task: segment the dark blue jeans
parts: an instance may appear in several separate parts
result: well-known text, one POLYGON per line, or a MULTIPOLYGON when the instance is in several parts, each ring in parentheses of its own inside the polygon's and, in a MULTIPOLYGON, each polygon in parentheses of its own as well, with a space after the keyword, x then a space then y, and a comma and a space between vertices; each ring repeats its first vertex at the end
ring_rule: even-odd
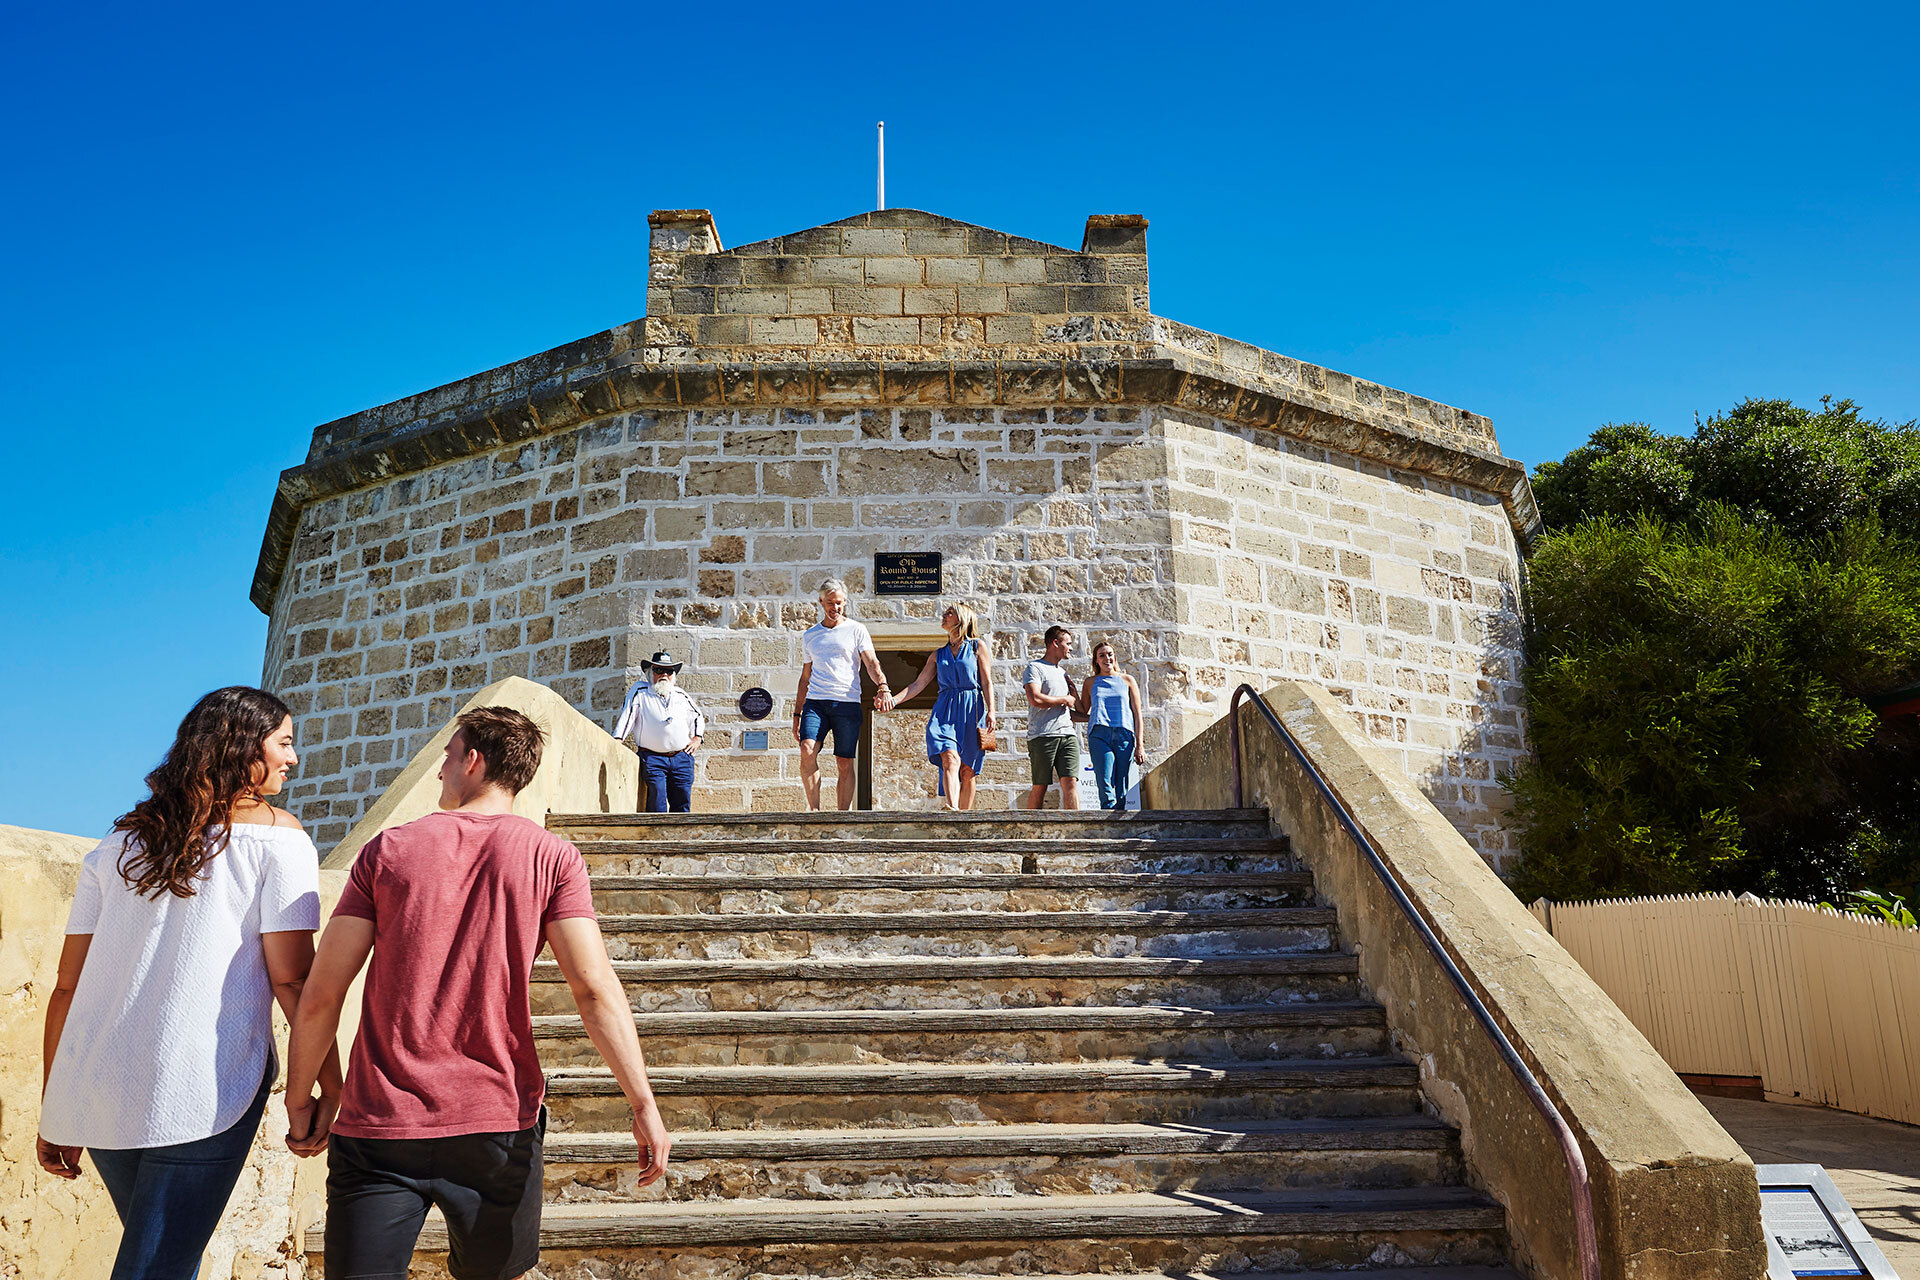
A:
POLYGON ((1136 737, 1132 731, 1106 725, 1091 725, 1088 736, 1100 808, 1104 810, 1124 810, 1135 748, 1136 737))
POLYGON ((688 751, 668 754, 651 752, 643 748, 640 752, 640 767, 647 786, 649 812, 690 813, 691 793, 694 776, 694 756, 688 751))
POLYGON ((200 1262, 245 1164, 268 1100, 272 1078, 271 1071, 246 1113, 230 1128, 207 1138, 163 1147, 124 1149, 89 1148, 89 1153, 123 1225, 123 1235, 110 1280, 195 1280, 200 1262))

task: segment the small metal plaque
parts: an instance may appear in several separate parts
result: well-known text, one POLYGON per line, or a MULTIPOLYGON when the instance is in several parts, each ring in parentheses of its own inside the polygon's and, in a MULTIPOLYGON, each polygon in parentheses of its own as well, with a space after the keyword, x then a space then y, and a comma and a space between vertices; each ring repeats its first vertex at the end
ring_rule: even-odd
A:
POLYGON ((1898 1280, 1894 1271, 1821 1165, 1758 1165, 1757 1170, 1760 1185, 1763 1229, 1768 1239, 1769 1280, 1794 1280, 1799 1277, 1868 1277, 1872 1280, 1898 1280))
POLYGON ((742 715, 749 720, 756 721, 765 719, 772 711, 775 704, 772 694, 764 688, 754 687, 742 693, 738 701, 738 706, 742 715))
POLYGON ((875 595, 939 595, 942 589, 942 552, 875 553, 873 582, 875 595))
POLYGON ((739 740, 741 749, 763 751, 768 749, 769 741, 769 732, 765 730, 750 730, 741 732, 739 740))

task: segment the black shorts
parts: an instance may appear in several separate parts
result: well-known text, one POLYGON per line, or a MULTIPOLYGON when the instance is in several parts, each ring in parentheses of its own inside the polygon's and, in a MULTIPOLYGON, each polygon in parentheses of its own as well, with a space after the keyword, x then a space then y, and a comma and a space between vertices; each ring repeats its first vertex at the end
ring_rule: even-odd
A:
POLYGON ((456 1280, 511 1280, 531 1270, 538 1262, 543 1183, 542 1157, 546 1112, 533 1127, 515 1132, 469 1134, 427 1139, 367 1139, 334 1134, 329 1143, 324 1255, 326 1280, 404 1280, 429 1206, 437 1204, 445 1217, 449 1238, 448 1270, 456 1280))

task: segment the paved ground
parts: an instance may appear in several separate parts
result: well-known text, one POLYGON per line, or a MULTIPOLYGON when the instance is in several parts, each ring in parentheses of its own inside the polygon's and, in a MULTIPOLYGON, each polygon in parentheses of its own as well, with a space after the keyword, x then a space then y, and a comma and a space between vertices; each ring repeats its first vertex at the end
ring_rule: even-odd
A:
POLYGON ((1920 1128, 1817 1107, 1705 1097, 1700 1100, 1757 1163, 1815 1163, 1823 1165, 1903 1280, 1920 1280, 1920 1128))

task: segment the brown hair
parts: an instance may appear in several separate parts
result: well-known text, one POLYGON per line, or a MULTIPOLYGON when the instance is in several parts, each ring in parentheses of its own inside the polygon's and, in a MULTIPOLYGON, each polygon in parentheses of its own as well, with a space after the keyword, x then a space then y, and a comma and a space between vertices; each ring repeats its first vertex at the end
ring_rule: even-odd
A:
POLYGON ((204 876, 207 864, 227 847, 230 835, 227 825, 235 802, 255 788, 254 767, 264 761, 264 741, 291 715, 285 703, 258 687, 232 686, 212 691, 197 702, 179 725, 175 739, 162 762, 144 779, 152 794, 114 822, 113 830, 128 834, 117 870, 138 895, 158 897, 162 890, 182 898, 194 896, 194 881, 204 876))
POLYGON ((1070 635, 1068 628, 1061 625, 1056 624, 1049 627, 1044 634, 1043 644, 1049 646, 1058 638, 1070 635))
POLYGON ((465 747, 478 753, 484 761, 486 780, 516 795, 530 783, 540 765, 545 733, 524 714, 505 707, 489 706, 469 710, 457 716, 455 724, 465 747))

